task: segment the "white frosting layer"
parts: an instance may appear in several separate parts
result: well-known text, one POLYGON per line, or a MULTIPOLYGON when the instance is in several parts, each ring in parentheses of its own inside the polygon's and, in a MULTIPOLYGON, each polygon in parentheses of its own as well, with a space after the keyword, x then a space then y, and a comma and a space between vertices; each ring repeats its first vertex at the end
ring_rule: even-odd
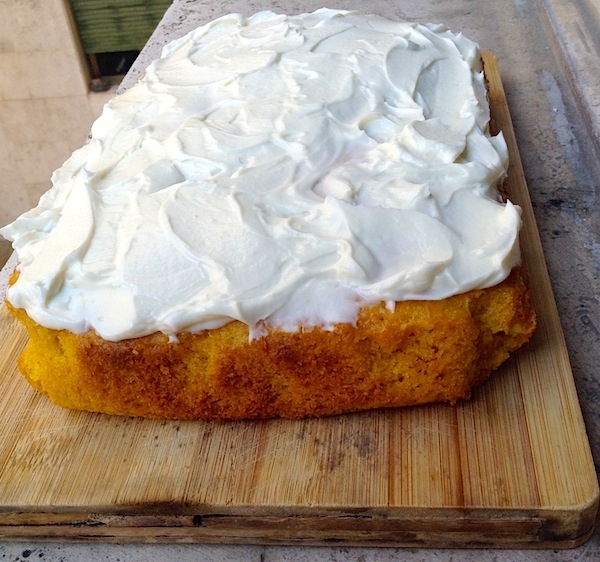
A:
POLYGON ((236 319, 249 324, 253 338, 268 325, 286 330, 355 321, 359 307, 374 302, 440 298, 499 283, 519 260, 520 208, 501 203, 495 188, 505 175, 508 153, 503 137, 488 134, 489 111, 477 45, 441 26, 410 24, 326 9, 290 18, 265 11, 247 19, 239 15, 227 15, 166 46, 162 57, 149 67, 143 81, 110 102, 92 128, 91 140, 53 174, 53 186, 36 207, 0 231, 18 252, 20 277, 8 293, 9 301, 43 326, 80 332, 93 328, 106 340, 117 340, 161 331, 168 334, 214 328, 236 319))

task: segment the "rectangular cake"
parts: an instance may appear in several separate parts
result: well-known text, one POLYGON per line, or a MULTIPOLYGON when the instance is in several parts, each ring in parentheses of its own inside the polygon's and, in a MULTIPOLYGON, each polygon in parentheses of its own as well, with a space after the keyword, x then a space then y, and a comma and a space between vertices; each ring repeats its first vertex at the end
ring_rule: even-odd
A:
POLYGON ((248 18, 235 14, 224 16, 167 45, 139 83, 110 102, 93 126, 90 138, 53 176, 53 185, 35 208, 0 230, 13 243, 19 262, 6 296, 7 308, 26 325, 31 338, 20 359, 20 369, 31 384, 61 406, 113 414, 186 419, 233 419, 322 416, 362 410, 464 399, 532 335, 536 321, 519 249, 520 210, 502 190, 509 155, 501 132, 490 130, 485 74, 477 44, 443 26, 397 22, 347 11, 325 9, 292 17, 263 11, 248 18))

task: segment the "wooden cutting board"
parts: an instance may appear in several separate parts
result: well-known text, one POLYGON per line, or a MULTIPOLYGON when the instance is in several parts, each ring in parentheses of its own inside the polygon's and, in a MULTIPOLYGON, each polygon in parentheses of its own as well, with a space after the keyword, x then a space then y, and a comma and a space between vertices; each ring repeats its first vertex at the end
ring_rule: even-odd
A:
POLYGON ((3 308, 0 314, 0 538, 118 541, 212 542, 449 547, 565 548, 577 546, 591 536, 598 504, 598 485, 567 354, 496 61, 487 53, 485 57, 494 121, 504 132, 511 152, 510 197, 524 209, 523 253, 529 272, 540 325, 533 340, 476 392, 472 400, 454 407, 439 405, 349 415, 317 420, 234 423, 174 422, 114 417, 59 409, 32 390, 17 372, 16 360, 27 338, 3 308))

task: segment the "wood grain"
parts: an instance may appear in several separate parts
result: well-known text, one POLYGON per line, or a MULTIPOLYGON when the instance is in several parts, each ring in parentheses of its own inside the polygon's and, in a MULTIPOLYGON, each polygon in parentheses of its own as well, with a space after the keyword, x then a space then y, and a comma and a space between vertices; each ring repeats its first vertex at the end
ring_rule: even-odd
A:
POLYGON ((453 407, 436 405, 300 421, 275 420, 243 423, 176 422, 114 417, 62 410, 35 393, 18 373, 15 361, 27 338, 3 308, 0 314, 0 419, 0 538, 116 541, 278 543, 454 547, 563 548, 578 546, 591 535, 598 506, 598 485, 552 291, 511 124, 509 112, 494 57, 484 55, 494 119, 505 135, 511 152, 510 197, 523 208, 522 250, 529 272, 540 325, 534 339, 477 391, 472 400, 453 407))

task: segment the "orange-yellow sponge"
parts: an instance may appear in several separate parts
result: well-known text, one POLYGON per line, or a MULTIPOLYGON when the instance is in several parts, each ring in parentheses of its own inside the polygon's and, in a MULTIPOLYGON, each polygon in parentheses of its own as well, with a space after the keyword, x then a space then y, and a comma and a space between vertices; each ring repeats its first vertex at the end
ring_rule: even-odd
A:
POLYGON ((62 407, 133 416, 212 420, 322 416, 363 410, 440 402, 452 403, 470 396, 470 391, 530 338, 536 322, 524 271, 519 267, 503 282, 491 288, 473 291, 438 301, 410 301, 397 303, 393 313, 381 305, 362 309, 356 326, 341 323, 332 331, 314 329, 292 333, 272 331, 260 339, 249 342, 247 325, 235 321, 215 330, 180 334, 177 343, 160 334, 116 342, 103 341, 95 332, 79 334, 45 328, 32 321, 23 310, 7 307, 26 327, 31 337, 19 361, 20 369, 32 385, 62 407))

